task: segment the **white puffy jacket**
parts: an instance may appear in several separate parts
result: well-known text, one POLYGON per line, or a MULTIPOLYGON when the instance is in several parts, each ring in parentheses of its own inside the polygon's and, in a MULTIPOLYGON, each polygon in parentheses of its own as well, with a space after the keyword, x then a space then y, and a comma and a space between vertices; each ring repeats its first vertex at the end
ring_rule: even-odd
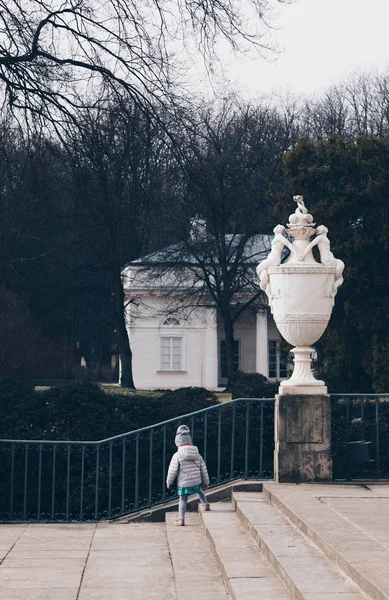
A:
POLYGON ((177 487, 184 488, 192 487, 203 484, 209 486, 209 477, 206 465, 196 446, 189 445, 179 446, 177 451, 173 456, 170 463, 167 476, 167 486, 171 486, 178 475, 177 487))

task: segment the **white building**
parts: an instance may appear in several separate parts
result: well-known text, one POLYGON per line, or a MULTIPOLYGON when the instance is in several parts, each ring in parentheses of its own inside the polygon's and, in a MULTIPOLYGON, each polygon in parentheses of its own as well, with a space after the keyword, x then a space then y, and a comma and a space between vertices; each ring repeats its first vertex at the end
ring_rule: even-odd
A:
MULTIPOLYGON (((196 290, 203 289, 202 283, 194 280, 193 269, 185 269, 189 259, 183 262, 173 257, 180 246, 172 246, 168 250, 153 254, 126 265, 122 271, 127 317, 127 324, 133 356, 133 370, 135 383, 138 389, 160 389, 199 386, 214 390, 226 384, 226 357, 223 327, 215 307, 210 300, 209 294, 203 293, 199 302, 196 290), (169 270, 165 269, 168 254, 175 269, 169 270)), ((236 365, 242 372, 253 373, 258 372, 271 379, 281 379, 287 377, 287 364, 281 360, 278 351, 279 333, 270 314, 263 293, 262 308, 248 307, 237 320, 234 327, 236 365)), ((249 294, 254 294, 260 289, 256 282, 255 267, 267 254, 270 244, 270 236, 256 236, 248 242, 246 268, 251 271, 253 286, 249 294)))

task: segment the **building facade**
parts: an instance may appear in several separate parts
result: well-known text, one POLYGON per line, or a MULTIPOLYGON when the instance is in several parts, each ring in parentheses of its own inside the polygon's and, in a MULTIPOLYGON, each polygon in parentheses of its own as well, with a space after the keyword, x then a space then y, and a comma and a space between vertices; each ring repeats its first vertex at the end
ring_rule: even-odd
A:
MULTIPOLYGON (((185 277, 178 277, 174 270, 159 272, 157 262, 154 270, 144 259, 126 265, 122 272, 125 297, 127 325, 133 357, 133 371, 135 383, 138 389, 173 389, 181 387, 198 386, 214 390, 221 388, 227 383, 226 345, 223 326, 216 308, 206 294, 202 294, 200 301, 190 302, 196 286, 187 282, 185 277), (191 296, 187 294, 190 288, 191 296)), ((288 365, 281 358, 279 351, 280 336, 265 301, 262 305, 248 308, 240 315, 234 326, 235 348, 234 358, 236 367, 245 373, 260 373, 270 379, 282 379, 287 377, 288 365)))

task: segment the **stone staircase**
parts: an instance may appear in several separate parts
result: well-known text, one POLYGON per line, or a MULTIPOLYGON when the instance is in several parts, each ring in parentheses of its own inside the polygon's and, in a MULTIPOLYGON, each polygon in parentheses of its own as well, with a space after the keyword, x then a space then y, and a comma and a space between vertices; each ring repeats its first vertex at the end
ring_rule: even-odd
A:
MULTIPOLYGON (((290 598, 298 600, 360 600, 368 598, 379 600, 389 600, 389 545, 373 536, 340 511, 334 508, 333 486, 310 485, 300 486, 265 483, 262 492, 233 492, 231 501, 214 502, 209 513, 188 513, 185 528, 175 526, 176 513, 166 513, 166 532, 176 585, 176 600, 256 600, 286 600, 290 598)), ((342 507, 349 506, 352 498, 359 505, 366 498, 373 500, 377 497, 363 487, 346 486, 346 491, 340 494, 342 507)), ((379 499, 385 508, 383 519, 389 509, 389 495, 379 499)))
MULTIPOLYGON (((161 507, 155 508, 158 522, 135 522, 127 523, 122 521, 79 524, 13 524, 0 526, 0 600, 314 600, 389 600, 389 485, 283 484, 265 482, 256 484, 232 484, 229 490, 208 493, 212 510, 206 513, 188 512, 185 527, 175 527, 177 512, 165 512, 162 522, 161 507)), ((192 500, 191 508, 196 509, 198 505, 192 500)))

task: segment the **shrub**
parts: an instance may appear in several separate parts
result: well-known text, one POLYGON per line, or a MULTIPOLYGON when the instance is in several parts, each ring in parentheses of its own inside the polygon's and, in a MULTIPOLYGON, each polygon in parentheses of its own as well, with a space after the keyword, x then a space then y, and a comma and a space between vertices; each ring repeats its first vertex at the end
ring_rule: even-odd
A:
POLYGON ((18 399, 27 398, 31 398, 32 390, 26 384, 17 382, 10 377, 5 377, 0 379, 0 404, 3 409, 8 409, 18 401, 18 399))
POLYGON ((210 406, 217 405, 219 402, 215 394, 203 388, 195 387, 188 387, 166 392, 166 393, 163 397, 163 400, 166 413, 168 413, 172 416, 165 418, 171 418, 188 413, 197 411, 210 406))
POLYGON ((21 439, 28 438, 30 434, 31 427, 35 428, 35 421, 39 403, 39 399, 34 395, 33 391, 23 384, 17 382, 10 378, 2 378, 0 381, 0 412, 1 416, 0 427, 0 438, 8 438, 13 437, 21 439))
POLYGON ((278 382, 271 382, 264 376, 258 373, 244 373, 238 370, 229 386, 233 398, 274 398, 278 390, 279 384, 278 382))
POLYGON ((86 381, 77 382, 61 387, 54 387, 45 391, 35 392, 11 379, 2 379, 0 383, 0 408, 2 416, 0 434, 1 438, 22 439, 70 440, 99 440, 161 422, 194 411, 218 404, 217 396, 202 388, 184 388, 166 392, 160 396, 135 395, 129 396, 111 393, 106 394, 100 386, 86 381))

